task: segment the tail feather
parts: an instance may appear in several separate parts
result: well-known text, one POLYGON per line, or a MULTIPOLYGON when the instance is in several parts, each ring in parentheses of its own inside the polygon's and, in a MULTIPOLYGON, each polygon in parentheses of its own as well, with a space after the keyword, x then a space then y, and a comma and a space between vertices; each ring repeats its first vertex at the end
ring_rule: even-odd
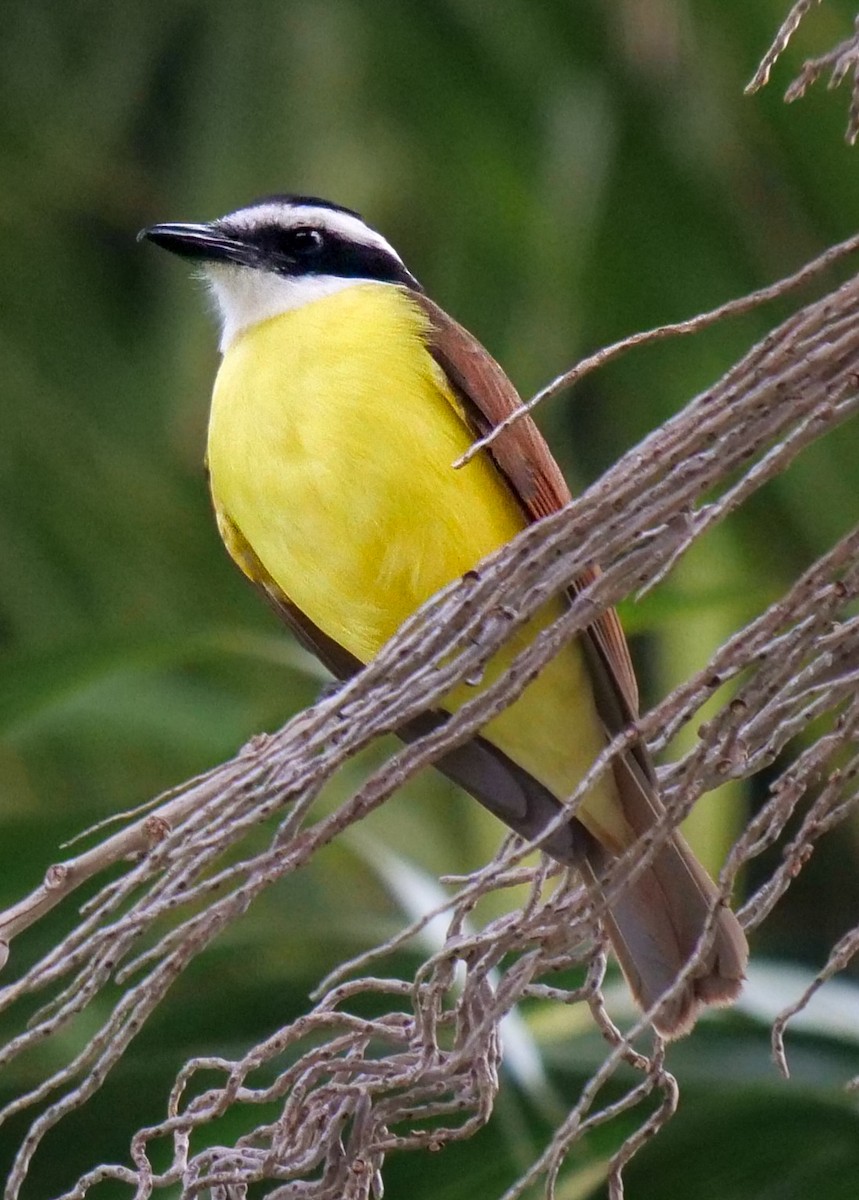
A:
MULTIPOLYGON (((652 1023, 665 1037, 676 1038, 689 1031, 704 1006, 730 1004, 740 993, 748 957, 747 941, 735 914, 719 902, 715 885, 681 835, 675 831, 647 868, 614 899, 605 923, 615 953, 637 1002, 647 1011, 673 988, 681 971, 699 949, 711 912, 716 911, 715 924, 709 935, 707 949, 683 986, 663 1003, 652 1023)), ((620 800, 627 820, 639 837, 652 827, 663 811, 651 780, 643 775, 636 760, 626 757, 615 764, 615 775, 620 800)), ((592 883, 605 872, 611 856, 593 839, 587 850, 588 875, 592 883)))
MULTIPOLYGON (((683 988, 662 1006, 653 1023, 665 1037, 677 1037, 689 1031, 702 1007, 731 1003, 740 992, 748 953, 745 937, 735 915, 718 901, 715 886, 680 834, 674 833, 634 882, 623 885, 604 920, 615 953, 638 1003, 649 1010, 674 986, 681 971, 698 948, 711 911, 719 909, 711 944, 683 988)), ((526 840, 536 839, 557 817, 563 805, 544 786, 485 739, 477 737, 450 751, 435 765, 526 840)), ((636 748, 613 765, 617 797, 632 833, 643 837, 659 819, 663 811, 645 753, 636 748)), ((586 801, 580 818, 561 825, 542 839, 542 849, 562 864, 579 868, 589 886, 596 889, 617 853, 603 847, 586 827, 586 801)), ((408 741, 423 735, 448 719, 445 713, 424 714, 398 732, 408 741)))

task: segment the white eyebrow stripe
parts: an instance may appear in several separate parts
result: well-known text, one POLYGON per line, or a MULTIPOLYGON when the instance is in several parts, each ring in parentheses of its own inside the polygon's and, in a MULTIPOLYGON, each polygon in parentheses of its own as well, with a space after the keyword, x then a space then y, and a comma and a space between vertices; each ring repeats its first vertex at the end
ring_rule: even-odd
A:
POLYGON ((402 259, 386 239, 370 227, 361 219, 348 213, 307 204, 290 205, 273 202, 237 211, 222 219, 226 226, 249 232, 264 225, 279 225, 289 228, 305 225, 311 225, 344 237, 349 241, 382 250, 402 265, 402 259))

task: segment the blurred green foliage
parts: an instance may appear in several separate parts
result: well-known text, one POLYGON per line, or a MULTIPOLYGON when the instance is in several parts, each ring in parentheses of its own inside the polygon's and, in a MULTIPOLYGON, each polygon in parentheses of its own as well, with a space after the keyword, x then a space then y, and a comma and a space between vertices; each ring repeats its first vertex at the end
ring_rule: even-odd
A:
MULTIPOLYGON (((789 110, 779 96, 802 60, 848 36, 855 5, 836 0, 811 14, 767 91, 748 99, 741 92, 787 9, 787 0, 616 0, 458 0, 209 0, 6 0, 0 49, 0 356, 0 776, 1 902, 11 902, 36 883, 64 837, 232 755, 253 732, 276 727, 316 696, 322 678, 228 564, 211 521, 200 461, 216 347, 202 294, 177 262, 133 241, 138 228, 157 220, 210 218, 273 190, 312 192, 359 209, 392 240, 435 298, 477 333, 527 394, 586 352, 634 330, 691 315, 787 273, 854 229, 859 193, 856 151, 843 144, 847 99, 818 90, 789 110)), ((32 1196, 46 1196, 100 1157, 124 1157, 130 1131, 162 1113, 166 1082, 189 1053, 237 1050, 297 1013, 323 970, 396 926, 398 905, 373 870, 365 842, 343 843, 272 894, 181 983, 91 1108, 59 1129, 33 1173, 32 1196)), ((859 1166, 859 1127, 838 1086, 857 1067, 855 1051, 813 1042, 790 1089, 765 1064, 765 1033, 739 1019, 703 1030, 676 1054, 685 1100, 681 1117, 629 1170, 632 1196, 846 1196, 859 1166)), ((691 554, 659 592, 626 611, 650 698, 706 661, 709 652, 857 519, 859 431, 848 426, 818 446, 691 554)), ((689 341, 659 345, 620 361, 538 415, 571 481, 587 481, 722 371, 788 309, 769 309, 689 341)), ((547 1137, 546 1115, 508 1088, 492 1125, 476 1140, 426 1162, 392 1160, 391 1195, 496 1195, 547 1137)), ((370 823, 369 834, 432 873, 470 868, 497 843, 499 827, 441 781, 420 779, 370 823)), ((826 844, 754 947, 815 966, 851 921, 859 894, 854 826, 826 844)), ((544 1040, 557 1097, 570 1104, 599 1051, 557 1032, 544 1040)), ((564 1196, 588 1195, 622 1129, 610 1126, 571 1160, 564 1196)), ((725 798, 704 820, 719 853, 752 794, 725 798)), ((73 918, 60 913, 16 952, 28 961, 73 918)), ((6 1074, 4 1096, 26 1087, 36 1062, 6 1074)), ((0 1134, 0 1163, 7 1163, 19 1126, 0 1134)))

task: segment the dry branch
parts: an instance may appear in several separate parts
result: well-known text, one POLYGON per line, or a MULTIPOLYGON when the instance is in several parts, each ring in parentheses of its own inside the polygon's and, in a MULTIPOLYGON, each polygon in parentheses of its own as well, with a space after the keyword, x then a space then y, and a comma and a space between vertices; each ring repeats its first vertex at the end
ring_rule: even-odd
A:
MULTIPOLYGON (((831 91, 839 86, 848 74, 852 75, 851 95, 845 139, 852 146, 859 135, 859 17, 856 17, 855 33, 821 56, 805 60, 799 73, 789 85, 784 96, 785 102, 790 103, 804 96, 808 89, 828 71, 830 75, 828 86, 831 91)), ((818 0, 796 0, 746 89, 746 93, 754 93, 767 84, 773 67, 786 48, 803 19, 818 0)))
MULTIPOLYGON (((71 861, 52 868, 44 886, 0 919, 7 944, 82 881, 130 855, 128 868, 87 902, 80 923, 40 960, 0 990, 0 1012, 41 1006, 26 1028, 0 1049, 0 1065, 60 1033, 111 984, 124 989, 97 1035, 71 1061, 0 1112, 0 1121, 28 1108, 37 1111, 5 1188, 7 1200, 18 1198, 33 1154, 50 1128, 92 1096, 181 971, 264 891, 385 800, 394 790, 509 704, 559 648, 602 609, 660 579, 683 552, 816 441, 854 414, 859 404, 859 282, 852 280, 785 321, 714 385, 627 455, 568 509, 535 526, 416 614, 362 674, 272 736, 255 739, 237 759, 176 790, 149 814, 71 861), (313 817, 319 791, 356 752, 434 704, 460 680, 478 678, 489 658, 536 610, 598 560, 604 573, 518 657, 506 676, 478 693, 444 727, 393 754, 335 813, 313 817), (246 836, 262 825, 271 831, 262 850, 246 836)), ((84 1197, 100 1180, 124 1181, 139 1199, 179 1185, 182 1197, 237 1196, 254 1181, 270 1181, 269 1197, 338 1200, 376 1196, 385 1157, 390 1151, 437 1147, 471 1134, 489 1118, 498 1086, 499 1022, 523 997, 588 1005, 608 1045, 607 1057, 532 1168, 506 1194, 512 1200, 541 1178, 550 1197, 570 1151, 589 1129, 653 1095, 660 1101, 618 1150, 608 1172, 611 1194, 620 1197, 624 1162, 671 1117, 678 1096, 659 1041, 642 1050, 646 1016, 622 1036, 606 1014, 601 991, 604 959, 594 902, 570 878, 522 861, 529 849, 509 837, 493 862, 450 889, 445 944, 408 979, 388 977, 391 950, 420 929, 420 921, 329 979, 309 1012, 236 1060, 196 1059, 179 1071, 164 1121, 134 1136, 129 1165, 99 1166, 72 1185, 62 1200, 84 1197), (210 1144, 224 1112, 276 1102, 281 1114, 230 1146, 198 1146, 198 1130, 210 1144), (489 890, 530 882, 527 902, 482 925, 474 910, 489 890), (622 1062, 633 1068, 639 1081, 610 1105, 602 1092, 622 1062), (575 963, 582 967, 582 986, 566 993, 552 984, 557 970, 575 963), (372 996, 383 1014, 369 1021, 351 1010, 359 997, 372 996), (150 1147, 169 1145, 170 1166, 156 1172, 150 1147)), ((742 909, 748 926, 766 919, 826 832, 845 817, 856 798, 859 624, 849 608, 859 595, 859 534, 849 532, 780 599, 722 647, 709 665, 613 741, 570 799, 570 809, 637 731, 658 750, 728 682, 732 692, 688 755, 662 772, 666 819, 611 868, 606 895, 639 869, 702 794, 729 778, 746 778, 798 746, 732 851, 718 881, 726 898, 741 866, 773 844, 782 844, 783 863, 742 909), (802 739, 811 720, 824 727, 815 740, 802 739), (798 831, 783 841, 792 816, 798 831)), ((765 295, 780 294, 857 247, 851 241, 765 295)), ((854 930, 825 971, 839 970, 858 937, 854 930)))

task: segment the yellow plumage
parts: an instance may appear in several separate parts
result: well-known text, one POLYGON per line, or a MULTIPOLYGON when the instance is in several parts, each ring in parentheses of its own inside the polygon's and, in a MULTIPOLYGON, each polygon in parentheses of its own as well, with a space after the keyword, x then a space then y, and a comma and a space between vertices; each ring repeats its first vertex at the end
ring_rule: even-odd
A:
MULTIPOLYGON (((215 511, 235 524, 281 590, 315 625, 365 663, 423 602, 520 532, 527 521, 491 461, 481 455, 457 472, 451 465, 473 440, 446 380, 424 345, 425 319, 405 291, 382 284, 360 283, 262 322, 240 334, 227 349, 215 386, 209 429, 208 456, 215 511)), ((576 643, 567 646, 512 706, 493 720, 482 734, 561 798, 571 792, 605 743, 581 652, 576 643)), ((613 782, 608 777, 590 796, 580 818, 605 846, 622 848, 634 837, 618 805, 613 782)), ((490 682, 559 610, 554 604, 490 664, 483 681, 490 682)), ((461 686, 444 705, 453 710, 475 691, 461 686)))

